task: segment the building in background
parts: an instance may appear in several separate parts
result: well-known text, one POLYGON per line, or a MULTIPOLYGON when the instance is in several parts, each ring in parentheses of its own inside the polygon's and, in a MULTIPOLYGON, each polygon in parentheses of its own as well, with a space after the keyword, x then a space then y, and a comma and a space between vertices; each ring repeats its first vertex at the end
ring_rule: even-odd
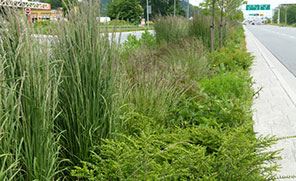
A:
POLYGON ((62 19, 63 17, 63 12, 62 8, 59 8, 55 10, 37 10, 35 9, 31 11, 30 17, 32 21, 32 22, 41 21, 48 21, 46 20, 54 21, 58 21, 62 19))

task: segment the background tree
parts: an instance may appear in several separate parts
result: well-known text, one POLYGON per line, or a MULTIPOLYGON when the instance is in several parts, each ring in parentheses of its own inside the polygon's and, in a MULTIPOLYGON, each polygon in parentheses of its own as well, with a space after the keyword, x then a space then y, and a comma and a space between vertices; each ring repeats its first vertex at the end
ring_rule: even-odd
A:
POLYGON ((116 19, 125 20, 134 23, 139 23, 144 14, 144 11, 141 5, 139 0, 114 0, 108 4, 108 16, 112 19, 116 19))
MULTIPOLYGON (((215 6, 216 10, 214 11, 219 12, 220 12, 222 7, 224 9, 223 12, 225 18, 229 20, 240 21, 244 20, 243 19, 243 15, 241 10, 239 9, 245 2, 244 0, 216 0, 216 2, 217 2, 215 6), (223 3, 221 2, 223 1, 223 3)), ((207 0, 200 4, 201 9, 201 13, 205 15, 210 15, 211 6, 212 4, 212 0, 207 0)), ((217 18, 219 15, 220 17, 220 13, 216 13, 217 18)))
POLYGON ((242 0, 225 0, 225 15, 228 19, 232 20, 241 21, 243 20, 243 12, 239 9, 242 5, 246 3, 246 1, 242 0))
POLYGON ((243 14, 241 10, 239 8, 246 2, 243 0, 206 0, 200 5, 201 7, 201 12, 202 14, 207 16, 211 16, 211 47, 212 52, 215 48, 215 32, 216 27, 219 27, 218 30, 219 45, 220 49, 223 45, 223 43, 224 37, 226 33, 226 22, 227 20, 236 21, 243 21, 243 14), (217 21, 218 19, 219 23, 217 21))

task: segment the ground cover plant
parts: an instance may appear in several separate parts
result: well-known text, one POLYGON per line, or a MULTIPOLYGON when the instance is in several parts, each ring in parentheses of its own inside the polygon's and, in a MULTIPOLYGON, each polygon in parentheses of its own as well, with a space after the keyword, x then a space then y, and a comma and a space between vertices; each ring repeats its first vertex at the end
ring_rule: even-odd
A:
POLYGON ((81 3, 79 7, 68 12, 68 21, 58 23, 55 32, 56 38, 52 41, 39 41, 32 35, 36 33, 36 29, 12 12, 8 11, 1 16, 0 27, 0 174, 0 180, 247 180, 274 180, 275 176, 277 153, 268 149, 276 140, 272 138, 256 138, 253 129, 251 106, 254 92, 251 88, 252 80, 248 72, 253 58, 246 52, 243 29, 238 25, 232 26, 228 33, 224 48, 211 53, 201 34, 190 34, 192 26, 185 18, 173 17, 161 18, 155 25, 156 37, 147 32, 139 40, 131 36, 127 42, 120 46, 110 41, 106 29, 97 26, 98 4, 90 1, 81 3), (172 32, 173 25, 177 25, 176 29, 172 32))

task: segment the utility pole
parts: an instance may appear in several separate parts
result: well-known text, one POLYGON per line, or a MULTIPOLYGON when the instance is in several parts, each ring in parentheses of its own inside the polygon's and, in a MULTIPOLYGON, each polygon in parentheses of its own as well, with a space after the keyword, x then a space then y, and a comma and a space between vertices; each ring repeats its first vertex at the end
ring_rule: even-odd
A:
POLYGON ((174 16, 176 16, 176 0, 174 0, 174 16))
POLYGON ((211 51, 212 53, 215 49, 215 45, 214 47, 215 41, 215 6, 216 0, 212 0, 212 9, 211 16, 212 14, 211 21, 211 28, 210 26, 211 30, 211 36, 210 34, 211 41, 210 39, 211 43, 210 41, 211 47, 211 51))
POLYGON ((146 0, 146 12, 147 16, 146 14, 147 20, 146 18, 148 27, 149 29, 149 12, 150 14, 149 9, 149 2, 148 1, 150 0, 146 0))

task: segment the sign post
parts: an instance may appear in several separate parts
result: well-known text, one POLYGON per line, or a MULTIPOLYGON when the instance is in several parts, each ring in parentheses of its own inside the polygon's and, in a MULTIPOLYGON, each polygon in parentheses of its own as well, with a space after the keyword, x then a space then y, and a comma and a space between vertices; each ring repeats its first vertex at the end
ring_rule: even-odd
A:
POLYGON ((27 17, 28 22, 31 23, 31 15, 30 17, 31 13, 31 8, 25 8, 25 13, 27 17))
POLYGON ((146 7, 147 11, 146 12, 147 16, 146 14, 147 18, 147 23, 149 29, 149 16, 152 12, 151 4, 150 6, 148 0, 146 0, 146 7))

